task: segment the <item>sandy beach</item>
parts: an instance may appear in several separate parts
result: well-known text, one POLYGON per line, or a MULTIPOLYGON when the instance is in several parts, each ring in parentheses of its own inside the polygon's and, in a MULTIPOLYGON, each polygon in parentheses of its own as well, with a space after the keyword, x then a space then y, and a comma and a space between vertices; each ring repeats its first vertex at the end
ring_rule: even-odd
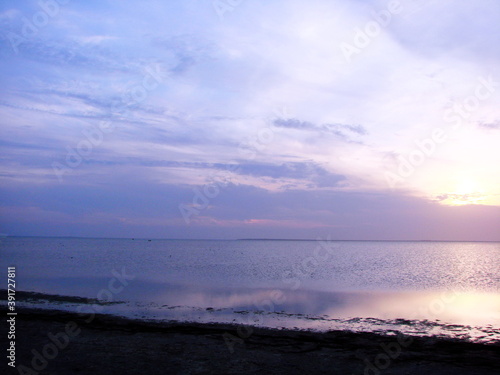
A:
MULTIPOLYGON (((424 374, 498 374, 500 370, 500 345, 487 345, 432 338, 416 338, 336 331, 322 333, 301 331, 252 328, 248 338, 240 339, 241 333, 249 331, 241 326, 131 320, 113 316, 70 313, 53 310, 18 308, 16 328, 16 370, 7 366, 5 355, 3 368, 8 367, 8 374, 241 374, 424 374)), ((8 348, 7 336, 2 333, 2 349, 8 348)), ((1 325, 7 326, 4 318, 1 325)))

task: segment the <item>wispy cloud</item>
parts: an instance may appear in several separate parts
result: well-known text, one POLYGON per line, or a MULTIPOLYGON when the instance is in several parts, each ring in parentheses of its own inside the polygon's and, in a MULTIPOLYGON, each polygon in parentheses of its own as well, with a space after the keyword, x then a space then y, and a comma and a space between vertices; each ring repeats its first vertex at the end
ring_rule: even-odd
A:
POLYGON ((292 129, 320 132, 321 133, 329 133, 340 137, 346 139, 356 135, 363 135, 367 134, 367 130, 363 126, 359 125, 342 124, 338 123, 315 124, 306 121, 302 121, 293 118, 287 119, 277 118, 279 119, 274 120, 274 126, 292 129))
POLYGON ((493 122, 479 122, 478 125, 479 127, 492 130, 496 130, 500 129, 500 121, 497 121, 493 122))

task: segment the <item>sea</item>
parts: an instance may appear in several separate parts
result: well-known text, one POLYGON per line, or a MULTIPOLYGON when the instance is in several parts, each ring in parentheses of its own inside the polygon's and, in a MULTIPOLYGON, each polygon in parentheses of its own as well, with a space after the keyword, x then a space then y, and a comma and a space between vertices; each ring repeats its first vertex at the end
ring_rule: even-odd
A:
POLYGON ((0 241, 0 269, 4 274, 1 288, 7 289, 7 267, 16 267, 16 290, 68 297, 55 299, 39 294, 18 302, 19 306, 116 315, 135 319, 211 323, 229 323, 263 327, 321 331, 337 330, 442 337, 481 343, 500 343, 500 242, 488 242, 277 240, 193 240, 6 237, 0 241))

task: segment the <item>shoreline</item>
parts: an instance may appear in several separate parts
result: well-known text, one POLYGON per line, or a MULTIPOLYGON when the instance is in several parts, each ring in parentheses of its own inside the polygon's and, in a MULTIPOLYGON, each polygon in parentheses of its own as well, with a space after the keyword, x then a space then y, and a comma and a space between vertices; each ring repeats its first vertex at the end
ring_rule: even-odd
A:
MULTIPOLYGON (((16 366, 22 365, 29 369, 33 369, 32 363, 41 367, 45 359, 46 364, 42 369, 32 370, 41 374, 167 374, 209 374, 213 373, 242 374, 272 373, 279 374, 309 373, 320 374, 420 374, 425 372, 435 374, 495 374, 500 372, 500 344, 481 344, 434 337, 415 337, 341 331, 321 332, 254 327, 231 324, 136 320, 111 315, 90 313, 76 313, 54 310, 19 307, 17 311, 16 352, 16 366), (39 354, 38 362, 33 363, 34 351, 39 354)), ((7 335, 2 335, 2 349, 8 348, 7 335)), ((5 365, 13 375, 20 372, 5 365)))
MULTIPOLYGON (((368 295, 363 292, 339 292, 335 293, 314 292, 301 295, 290 295, 289 299, 295 298, 303 304, 305 300, 314 302, 317 307, 322 301, 335 299, 337 304, 346 306, 351 303, 355 309, 358 303, 367 304, 371 307, 356 311, 351 307, 350 314, 342 316, 342 312, 333 316, 292 312, 286 312, 287 306, 281 305, 281 310, 268 311, 255 309, 243 306, 239 309, 222 307, 208 303, 192 306, 181 303, 183 298, 189 299, 190 290, 185 290, 174 297, 176 304, 166 300, 162 303, 152 303, 148 305, 124 300, 105 301, 95 298, 72 295, 50 294, 33 291, 16 291, 16 299, 19 307, 74 312, 91 309, 96 312, 119 316, 129 319, 149 320, 162 322, 169 321, 209 324, 213 323, 243 325, 274 329, 296 330, 321 332, 336 331, 351 331, 357 333, 363 332, 390 335, 396 333, 417 337, 432 337, 476 343, 493 344, 500 344, 500 328, 497 320, 493 321, 483 319, 478 325, 470 320, 466 322, 438 315, 428 301, 442 303, 437 307, 444 307, 444 301, 450 302, 449 296, 441 295, 433 295, 390 292, 380 292, 376 295, 368 295), (390 304, 392 316, 383 318, 377 314, 386 309, 390 304), (428 311, 419 317, 410 315, 417 310, 428 311)), ((245 290, 237 296, 251 300, 252 295, 245 290)), ((475 303, 488 302, 489 296, 483 296, 475 303)), ((0 295, 8 296, 6 289, 0 289, 0 295)), ((235 338, 246 338, 244 334, 235 338)), ((292 303, 291 309, 297 309, 292 303)))

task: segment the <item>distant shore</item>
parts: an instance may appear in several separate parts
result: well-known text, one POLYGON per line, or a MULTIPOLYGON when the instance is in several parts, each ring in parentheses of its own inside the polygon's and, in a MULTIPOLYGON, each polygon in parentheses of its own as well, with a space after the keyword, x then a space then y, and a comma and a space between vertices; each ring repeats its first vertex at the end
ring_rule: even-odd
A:
MULTIPOLYGON (((19 308, 17 317, 16 346, 16 369, 7 366, 5 355, 3 367, 7 367, 9 374, 20 374, 19 366, 23 366, 24 373, 55 374, 282 374, 448 374, 460 375, 483 374, 500 374, 500 345, 475 344, 461 341, 434 338, 387 336, 370 333, 356 333, 343 331, 317 332, 255 328, 223 324, 209 324, 142 321, 101 314, 83 314, 27 308, 19 308)), ((8 349, 7 334, 2 334, 2 350, 8 349)))

